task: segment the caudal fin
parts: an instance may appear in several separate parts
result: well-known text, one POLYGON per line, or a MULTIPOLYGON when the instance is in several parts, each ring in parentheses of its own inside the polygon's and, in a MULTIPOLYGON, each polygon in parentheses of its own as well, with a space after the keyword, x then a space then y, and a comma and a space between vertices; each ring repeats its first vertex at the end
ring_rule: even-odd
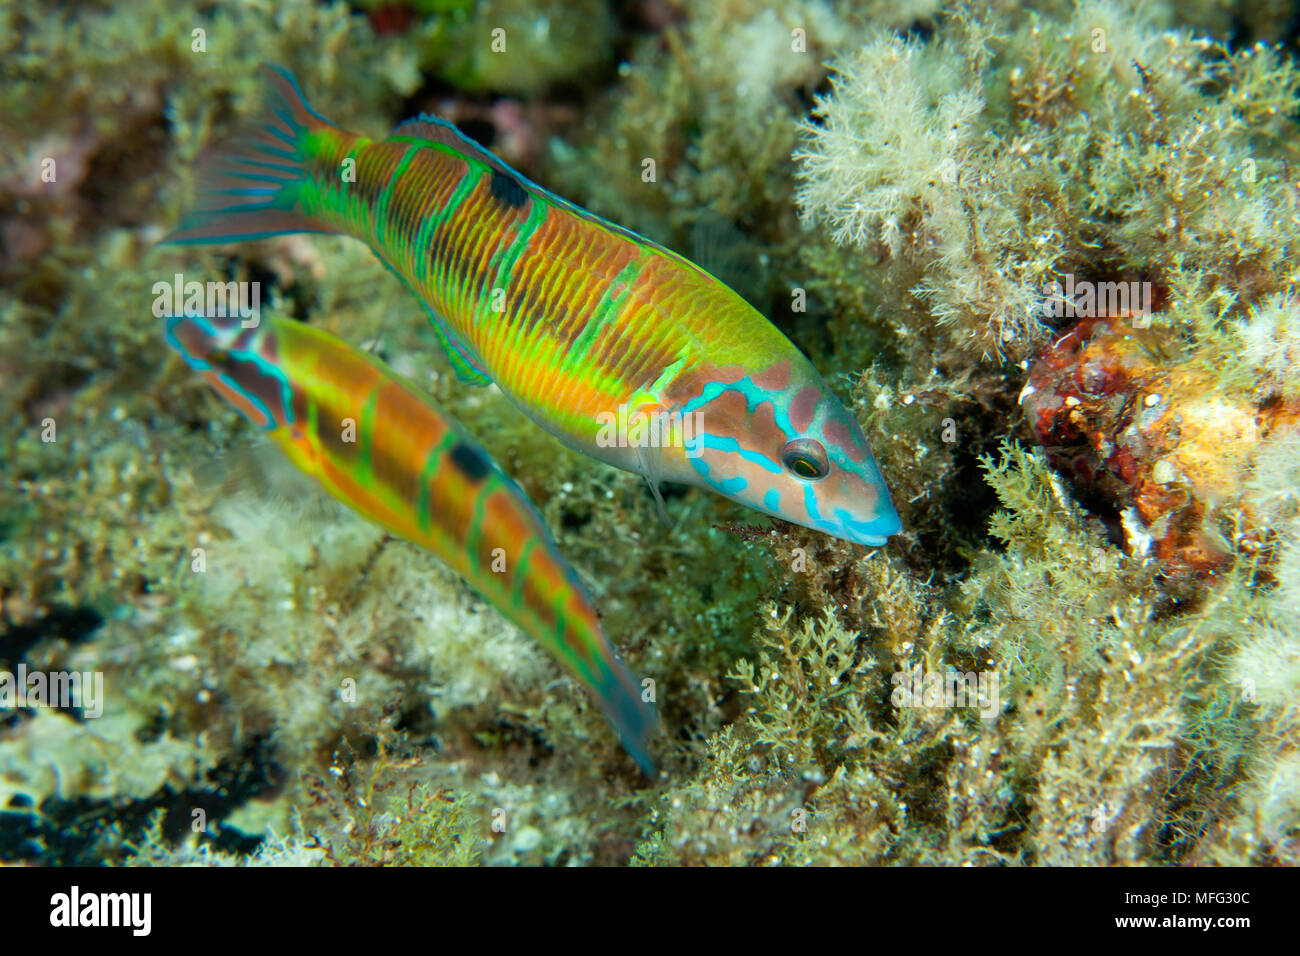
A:
POLYGON ((301 212, 299 199, 304 188, 310 188, 306 139, 315 132, 338 129, 308 106, 292 74, 280 67, 264 65, 262 69, 270 84, 266 115, 231 140, 200 158, 196 202, 175 230, 161 240, 165 243, 198 244, 240 241, 296 232, 338 232, 333 227, 301 212))

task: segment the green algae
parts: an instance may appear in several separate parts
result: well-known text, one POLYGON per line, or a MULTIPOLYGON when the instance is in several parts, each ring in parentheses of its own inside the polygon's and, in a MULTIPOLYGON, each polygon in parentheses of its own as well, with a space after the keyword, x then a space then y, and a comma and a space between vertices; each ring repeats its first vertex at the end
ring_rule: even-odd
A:
MULTIPOLYGON (((1228 38, 1224 5, 1039 4, 1025 17, 993 4, 686 3, 666 22, 626 22, 608 4, 422 3, 406 31, 378 32, 366 7, 294 2, 89 8, 60 18, 0 6, 0 236, 0 664, 102 669, 110 707, 99 723, 45 711, 0 723, 0 857, 50 862, 423 864, 516 863, 790 864, 823 863, 1058 864, 1295 862, 1300 836, 1300 759, 1294 743, 1300 685, 1300 479, 1293 417, 1246 440, 1207 506, 1228 557, 1191 586, 1142 543, 1154 528, 1120 521, 1130 501, 1099 496, 1032 447, 1019 398, 1033 362, 1061 331, 1033 312, 1045 283, 1065 275, 1144 277, 1163 290, 1151 325, 1175 347, 1154 362, 1195 370, 1201 397, 1253 415, 1297 401, 1296 186, 1291 166, 1299 76, 1289 53, 1228 38), (904 518, 905 533, 873 554, 696 493, 669 493, 665 528, 642 481, 572 454, 530 424, 497 393, 458 385, 414 301, 359 242, 295 236, 206 251, 153 248, 185 202, 194 158, 253 105, 264 60, 291 67, 323 115, 378 136, 432 79, 482 113, 498 95, 519 97, 540 147, 526 174, 600 213, 692 254, 711 214, 758 263, 736 281, 829 374, 869 434, 904 518), (177 273, 262 281, 278 308, 363 344, 434 394, 528 491, 591 591, 620 653, 654 681, 664 724, 658 781, 640 779, 583 693, 434 559, 269 473, 252 433, 167 350, 150 309, 152 283, 177 273), (897 705, 895 678, 918 669, 999 675, 997 708, 897 705), (95 806, 102 824, 71 826, 71 806, 95 806), (86 632, 65 609, 84 609, 103 625, 86 632), (56 160, 58 180, 40 181, 42 159, 56 160)), ((1257 9, 1237 19, 1252 41, 1282 40, 1257 9)))

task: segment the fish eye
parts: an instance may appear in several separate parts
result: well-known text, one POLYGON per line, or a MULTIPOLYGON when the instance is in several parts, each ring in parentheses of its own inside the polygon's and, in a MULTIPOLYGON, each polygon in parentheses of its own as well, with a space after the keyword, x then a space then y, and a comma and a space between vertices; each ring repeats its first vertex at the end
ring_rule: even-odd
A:
POLYGON ((815 481, 826 477, 830 469, 827 453, 823 445, 814 439, 794 439, 785 445, 782 452, 782 463, 788 471, 797 477, 809 481, 815 481))

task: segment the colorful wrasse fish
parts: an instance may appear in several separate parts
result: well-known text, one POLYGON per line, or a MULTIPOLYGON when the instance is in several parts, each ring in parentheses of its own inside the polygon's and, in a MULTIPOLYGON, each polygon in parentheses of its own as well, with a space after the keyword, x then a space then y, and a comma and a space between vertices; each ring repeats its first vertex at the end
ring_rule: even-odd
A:
POLYGON ((359 237, 424 302, 459 377, 482 385, 492 381, 531 418, 571 447, 656 482, 664 479, 702 486, 772 515, 863 544, 881 545, 901 524, 863 431, 804 355, 772 324, 723 283, 677 254, 568 202, 527 179, 445 121, 421 115, 377 141, 339 129, 308 107, 291 75, 267 67, 274 91, 268 120, 203 164, 198 204, 167 241, 184 243, 224 242, 306 230, 359 237), (616 430, 628 421, 667 426, 625 435, 616 430))
POLYGON ((167 341, 224 398, 279 445, 297 467, 354 510, 435 553, 494 606, 559 660, 594 696, 626 748, 647 774, 653 773, 647 742, 656 720, 634 680, 614 651, 582 586, 523 491, 431 400, 375 359, 324 332, 298 322, 264 316, 255 328, 243 328, 240 319, 184 315, 167 319, 167 341))

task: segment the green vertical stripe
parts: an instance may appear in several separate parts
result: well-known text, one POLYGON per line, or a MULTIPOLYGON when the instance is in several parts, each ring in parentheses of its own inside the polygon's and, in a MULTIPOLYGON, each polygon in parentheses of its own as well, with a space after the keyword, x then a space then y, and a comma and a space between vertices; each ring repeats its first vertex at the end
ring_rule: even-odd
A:
POLYGON ((593 314, 568 351, 567 361, 574 364, 582 363, 601 329, 617 318, 624 303, 632 290, 635 281, 645 267, 646 258, 639 256, 629 262, 608 285, 593 314), (616 296, 612 291, 621 285, 622 289, 616 296))
MULTIPOLYGON (((471 561, 477 557, 482 538, 482 525, 487 497, 502 487, 502 483, 498 478, 497 482, 490 481, 484 482, 476 497, 470 522, 467 532, 465 544, 466 552, 471 561)), ((509 567, 507 562, 507 575, 509 572, 509 567)), ((492 572, 489 566, 489 573, 494 573, 492 572)))
POLYGON ((319 407, 317 402, 310 397, 306 397, 308 426, 308 434, 315 436, 319 439, 319 407))
POLYGON ((375 485, 372 451, 376 411, 380 391, 388 382, 380 381, 372 389, 363 406, 357 425, 359 431, 358 442, 358 459, 359 471, 366 487, 374 489, 375 485))
POLYGON ((484 285, 485 296, 489 297, 495 289, 506 289, 509 285, 514 266, 540 226, 545 221, 549 207, 547 203, 535 197, 530 197, 530 209, 526 218, 517 229, 515 238, 506 250, 498 254, 498 264, 493 281, 490 286, 484 285))
POLYGON ((377 198, 374 216, 376 240, 382 245, 386 243, 388 229, 386 228, 387 212, 393 191, 401 179, 407 167, 418 151, 418 147, 409 144, 406 151, 393 169, 386 184, 377 198))
POLYGON ((421 226, 410 253, 415 257, 414 268, 412 273, 417 283, 422 283, 426 280, 430 264, 429 251, 434 233, 439 228, 446 223, 476 186, 481 176, 481 171, 471 164, 466 170, 451 195, 441 209, 427 217, 421 226))
POLYGON ((528 574, 528 569, 530 565, 532 552, 539 542, 538 537, 532 537, 525 543, 515 570, 515 578, 511 593, 511 607, 517 609, 521 607, 523 600, 523 586, 528 574))
POLYGON ((422 532, 428 533, 431 526, 430 494, 433 477, 446 452, 456 441, 458 436, 452 429, 447 428, 443 437, 428 453, 420 475, 417 503, 417 521, 422 532))

